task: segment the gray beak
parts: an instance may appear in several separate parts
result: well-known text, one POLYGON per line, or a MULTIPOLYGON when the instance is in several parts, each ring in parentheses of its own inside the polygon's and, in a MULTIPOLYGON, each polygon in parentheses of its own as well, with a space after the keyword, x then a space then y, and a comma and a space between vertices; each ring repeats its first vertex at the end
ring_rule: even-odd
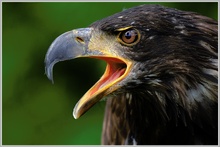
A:
POLYGON ((48 78, 53 81, 53 66, 58 62, 73 59, 82 56, 86 55, 88 52, 88 45, 91 35, 92 28, 83 28, 82 29, 78 29, 67 32, 63 34, 56 38, 50 46, 47 52, 45 59, 45 72, 48 78))

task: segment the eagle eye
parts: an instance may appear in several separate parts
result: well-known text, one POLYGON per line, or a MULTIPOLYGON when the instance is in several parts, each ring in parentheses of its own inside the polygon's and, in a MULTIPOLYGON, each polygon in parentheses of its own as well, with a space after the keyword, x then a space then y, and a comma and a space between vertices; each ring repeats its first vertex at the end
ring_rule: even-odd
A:
POLYGON ((118 41, 124 45, 129 46, 135 45, 135 44, 139 42, 140 38, 140 34, 138 30, 134 29, 129 29, 127 30, 121 31, 118 35, 117 40, 118 38, 118 41))

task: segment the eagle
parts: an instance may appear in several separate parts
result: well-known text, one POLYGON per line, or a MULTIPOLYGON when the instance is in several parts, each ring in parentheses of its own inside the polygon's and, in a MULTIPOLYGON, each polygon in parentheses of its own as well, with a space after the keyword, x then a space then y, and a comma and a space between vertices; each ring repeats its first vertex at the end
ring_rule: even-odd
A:
POLYGON ((45 72, 48 78, 53 81, 53 66, 58 62, 83 57, 93 58, 107 62, 105 72, 101 77, 82 97, 75 106, 73 113, 74 118, 78 118, 99 101, 105 99, 106 103, 103 126, 102 139, 101 143, 109 145, 114 144, 118 145, 122 144, 153 145, 198 145, 202 144, 211 145, 218 145, 218 55, 217 51, 218 45, 218 25, 217 21, 194 12, 183 11, 159 5, 142 5, 127 9, 113 15, 97 21, 93 23, 86 28, 75 29, 62 34, 53 41, 46 54, 45 61, 45 72))

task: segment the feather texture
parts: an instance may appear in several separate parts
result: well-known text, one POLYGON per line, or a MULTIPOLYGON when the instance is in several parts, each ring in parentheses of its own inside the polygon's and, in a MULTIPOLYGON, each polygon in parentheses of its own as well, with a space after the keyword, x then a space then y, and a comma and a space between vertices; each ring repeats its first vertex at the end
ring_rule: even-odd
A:
POLYGON ((218 100, 217 96, 218 90, 218 74, 217 62, 218 58, 217 54, 218 26, 217 22, 210 18, 191 12, 187 12, 155 5, 144 5, 129 9, 94 23, 92 26, 114 35, 114 30, 121 27, 125 27, 130 25, 140 30, 142 37, 140 43, 132 47, 128 48, 124 47, 124 54, 129 58, 135 62, 132 70, 129 76, 124 82, 124 86, 113 94, 111 98, 107 99, 103 129, 103 133, 102 144, 177 144, 218 144, 218 118, 217 105, 218 100))

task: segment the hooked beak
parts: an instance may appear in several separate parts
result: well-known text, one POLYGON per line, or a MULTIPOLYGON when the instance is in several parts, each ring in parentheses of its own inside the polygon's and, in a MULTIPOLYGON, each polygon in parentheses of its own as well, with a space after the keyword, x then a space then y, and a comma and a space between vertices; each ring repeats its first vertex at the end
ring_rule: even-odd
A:
POLYGON ((103 60, 107 62, 107 66, 105 72, 98 82, 84 94, 84 95, 78 102, 75 107, 73 111, 73 116, 77 119, 96 103, 105 96, 120 88, 120 86, 116 84, 124 79, 128 74, 131 68, 132 62, 114 53, 116 52, 115 48, 111 47, 107 45, 109 40, 110 39, 103 39, 103 36, 97 35, 98 33, 92 28, 82 28, 67 32, 61 35, 55 39, 49 48, 46 55, 45 60, 45 71, 48 78, 53 81, 53 67, 57 62, 62 61, 68 60, 80 57, 86 57, 95 58, 103 60), (98 38, 101 37, 102 39, 98 38))
POLYGON ((67 32, 63 34, 56 38, 50 46, 47 52, 45 60, 45 71, 48 78, 53 81, 53 66, 58 62, 73 59, 79 57, 77 56, 81 56, 86 55, 88 46, 88 41, 90 40, 91 28, 87 28, 83 29, 80 29, 67 32))

